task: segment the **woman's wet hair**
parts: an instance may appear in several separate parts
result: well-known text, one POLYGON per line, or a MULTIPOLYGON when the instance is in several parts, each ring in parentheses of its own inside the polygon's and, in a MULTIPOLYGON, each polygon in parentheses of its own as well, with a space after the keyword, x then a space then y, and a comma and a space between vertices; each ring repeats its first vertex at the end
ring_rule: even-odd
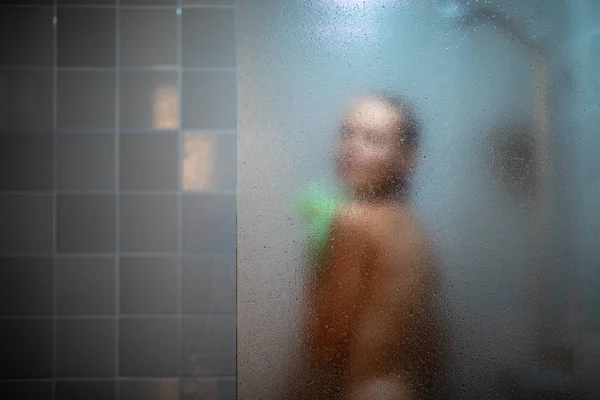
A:
POLYGON ((420 119, 415 109, 410 102, 408 102, 404 96, 398 93, 387 91, 376 91, 368 94, 369 97, 382 101, 393 108, 401 114, 402 118, 402 123, 398 130, 399 142, 411 149, 415 149, 418 147, 421 135, 421 130, 422 128, 420 119))

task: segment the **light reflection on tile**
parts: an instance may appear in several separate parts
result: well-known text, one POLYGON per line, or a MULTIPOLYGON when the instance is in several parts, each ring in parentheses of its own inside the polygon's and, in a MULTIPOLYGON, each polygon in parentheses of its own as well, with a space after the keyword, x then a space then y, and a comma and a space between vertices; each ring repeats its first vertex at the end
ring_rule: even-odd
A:
POLYGON ((195 190, 208 189, 214 185, 215 161, 216 156, 215 152, 216 138, 213 136, 186 134, 184 140, 183 182, 184 190, 195 190))
POLYGON ((179 108, 176 72, 155 71, 149 72, 127 71, 121 73, 121 89, 120 93, 121 103, 121 128, 126 130, 163 129, 176 129, 179 125, 179 108))
POLYGON ((178 104, 178 96, 176 87, 168 84, 158 85, 154 91, 153 100, 153 129, 172 129, 178 127, 178 115, 179 111, 178 104))
POLYGON ((236 136, 232 135, 187 133, 184 137, 183 179, 183 189, 188 191, 218 189, 219 190, 234 190, 236 186, 236 136))

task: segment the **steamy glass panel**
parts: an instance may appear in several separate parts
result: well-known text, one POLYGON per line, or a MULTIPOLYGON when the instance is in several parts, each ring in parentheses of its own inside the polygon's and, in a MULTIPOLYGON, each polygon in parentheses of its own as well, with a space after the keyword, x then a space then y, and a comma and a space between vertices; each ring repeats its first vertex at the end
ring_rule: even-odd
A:
POLYGON ((544 398, 591 399, 600 391, 600 263, 600 179, 597 174, 600 151, 600 22, 597 1, 487 0, 310 0, 304 1, 244 0, 238 1, 238 395, 240 399, 270 398, 285 399, 488 399, 544 398))

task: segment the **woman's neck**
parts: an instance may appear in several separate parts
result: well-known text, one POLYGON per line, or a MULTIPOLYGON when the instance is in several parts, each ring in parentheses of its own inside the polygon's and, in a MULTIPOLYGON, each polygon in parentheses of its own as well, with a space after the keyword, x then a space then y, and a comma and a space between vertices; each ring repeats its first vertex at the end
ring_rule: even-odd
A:
POLYGON ((354 191, 352 196, 355 201, 374 204, 385 204, 399 202, 404 203, 408 196, 407 184, 399 184, 395 183, 393 184, 376 187, 369 187, 354 191))

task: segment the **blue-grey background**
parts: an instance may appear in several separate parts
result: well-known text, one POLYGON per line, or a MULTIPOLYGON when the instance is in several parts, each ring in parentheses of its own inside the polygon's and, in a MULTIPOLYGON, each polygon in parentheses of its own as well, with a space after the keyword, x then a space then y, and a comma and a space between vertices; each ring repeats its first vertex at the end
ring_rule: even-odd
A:
POLYGON ((415 175, 412 202, 430 234, 444 276, 453 358, 453 398, 476 399, 553 398, 595 398, 600 391, 598 373, 600 362, 599 264, 600 256, 599 104, 600 4, 597 0, 560 1, 534 0, 246 0, 238 2, 239 133, 238 286, 238 386, 241 399, 277 398, 301 379, 300 329, 306 275, 300 245, 302 228, 290 205, 307 185, 331 176, 330 150, 342 108, 352 96, 375 88, 402 92, 419 110, 425 124, 419 166, 415 175), (497 167, 508 154, 496 145, 511 136, 506 127, 524 121, 512 134, 523 139, 532 134, 529 125, 543 114, 535 100, 547 90, 548 136, 536 149, 547 149, 547 155, 526 160, 525 170, 534 170, 543 161, 542 184, 529 189, 534 195, 519 192, 523 177, 497 167), (543 49, 543 60, 491 19, 493 14, 502 15, 543 49), (459 13, 461 8, 486 7, 491 18, 472 21, 459 13), (573 390, 573 380, 587 397, 573 390), (445 11, 435 6, 446 3, 445 11))
POLYGON ((236 187, 236 99, 235 0, 2 0, 0 8, 0 399, 89 399, 154 400, 235 399, 235 209, 236 187))

